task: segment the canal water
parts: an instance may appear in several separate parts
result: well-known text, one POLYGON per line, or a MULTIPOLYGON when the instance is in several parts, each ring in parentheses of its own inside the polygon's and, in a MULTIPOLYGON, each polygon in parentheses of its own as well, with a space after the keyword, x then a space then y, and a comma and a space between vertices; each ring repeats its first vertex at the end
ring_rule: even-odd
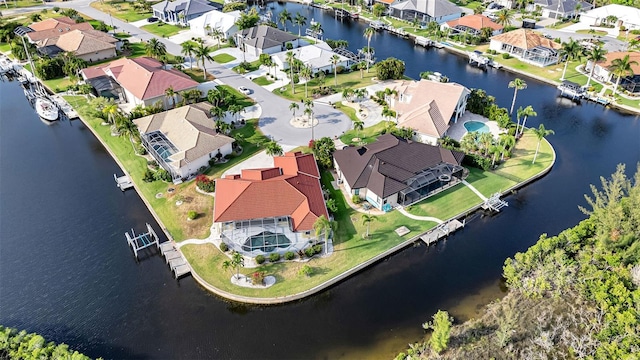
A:
MULTIPOLYGON (((450 310, 457 319, 464 320, 480 309, 480 305, 501 296, 500 275, 504 259, 532 245, 542 233, 555 234, 585 218, 576 206, 586 205, 583 196, 599 179, 612 173, 618 163, 626 163, 630 175, 640 159, 640 125, 638 116, 625 115, 590 104, 577 105, 556 98, 556 89, 527 79, 529 87, 518 95, 518 106, 532 105, 539 115, 528 120, 530 127, 543 123, 556 133, 549 137, 559 158, 550 174, 505 199, 510 203, 500 214, 491 217, 473 216, 466 228, 430 249, 422 245, 410 247, 312 298, 286 305, 269 307, 248 306, 227 302, 205 292, 189 276, 176 282, 160 256, 151 256, 136 262, 125 241, 123 233, 131 228, 142 229, 146 222, 159 228, 135 192, 120 193, 112 178, 120 169, 80 121, 68 121, 47 125, 37 118, 16 83, 0 83, 0 324, 40 333, 55 342, 63 342, 93 357, 138 359, 185 358, 389 358, 423 336, 421 324, 440 308, 450 310)), ((413 44, 379 32, 371 41, 379 59, 392 55, 407 61, 407 74, 415 78, 422 71, 438 71, 467 86, 486 88, 504 107, 510 105, 512 91, 506 86, 515 76, 499 71, 483 72, 469 68, 464 60, 442 51, 413 48, 413 44)), ((276 5, 321 21, 329 39, 347 38, 354 49, 366 45, 362 24, 340 24, 318 10, 294 4, 276 5)))

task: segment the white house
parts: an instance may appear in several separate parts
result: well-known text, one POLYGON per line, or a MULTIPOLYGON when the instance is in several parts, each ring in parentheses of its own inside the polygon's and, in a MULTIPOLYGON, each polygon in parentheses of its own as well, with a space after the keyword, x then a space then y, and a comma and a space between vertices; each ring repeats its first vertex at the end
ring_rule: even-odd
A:
POLYGON ((590 10, 585 12, 580 15, 580 23, 589 26, 599 26, 603 24, 608 24, 609 20, 607 19, 611 16, 615 18, 613 25, 617 28, 623 26, 627 29, 631 30, 640 29, 640 9, 633 7, 615 4, 611 4, 590 10))
POLYGON ((439 24, 461 17, 463 13, 462 9, 447 0, 399 0, 393 2, 390 6, 390 15, 401 19, 410 21, 416 18, 420 21, 425 23, 433 21, 437 22, 439 24))
POLYGON ((236 11, 225 13, 215 10, 213 10, 189 21, 190 30, 202 36, 210 35, 212 31, 216 29, 222 32, 225 39, 229 37, 239 30, 235 24, 240 17, 241 11, 236 11))
POLYGON ((246 53, 258 56, 263 53, 268 54, 274 54, 283 51, 287 49, 287 43, 291 44, 292 48, 296 48, 300 46, 300 39, 296 36, 276 28, 264 25, 260 25, 245 29, 236 33, 236 43, 239 48, 243 48, 246 53))
MULTIPOLYGON (((296 58, 306 65, 311 67, 314 74, 320 71, 327 71, 331 73, 334 71, 331 58, 336 55, 326 43, 322 42, 317 42, 319 43, 304 46, 291 50, 294 54, 296 58)), ((272 55, 272 57, 277 67, 282 71, 289 69, 289 65, 287 61, 287 55, 288 51, 283 51, 272 55)), ((346 68, 349 66, 349 58, 338 54, 339 60, 335 66, 342 66, 346 68)))
POLYGON ((525 62, 542 67, 558 63, 560 59, 559 51, 561 45, 549 39, 534 31, 526 29, 520 29, 497 35, 492 37, 490 43, 490 49, 503 53, 507 53, 525 62))
POLYGON ((173 109, 160 113, 133 120, 139 130, 143 145, 160 165, 171 174, 174 180, 186 178, 197 173, 201 167, 209 167, 209 160, 221 157, 231 153, 234 139, 217 132, 209 111, 212 106, 207 103, 198 103, 173 109))

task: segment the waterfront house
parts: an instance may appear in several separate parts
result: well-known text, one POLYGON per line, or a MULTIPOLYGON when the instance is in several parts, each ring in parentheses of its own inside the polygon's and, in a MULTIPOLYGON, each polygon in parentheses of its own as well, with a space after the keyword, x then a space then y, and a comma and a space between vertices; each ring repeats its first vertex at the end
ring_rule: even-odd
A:
POLYGON ((170 173, 175 182, 187 178, 197 173, 201 168, 208 167, 210 160, 220 158, 232 152, 232 146, 234 139, 217 132, 215 125, 210 113, 211 105, 203 102, 184 106, 133 120, 139 131, 143 145, 161 167, 170 173))
POLYGON ((577 0, 534 0, 526 6, 527 11, 536 11, 539 7, 542 14, 542 17, 555 19, 572 18, 576 18, 581 12, 589 10, 593 8, 592 4, 588 2, 577 0))
POLYGON ((400 0, 393 2, 390 6, 390 15, 401 19, 411 21, 416 18, 423 23, 434 21, 440 24, 461 17, 463 13, 462 9, 447 0, 400 0))
POLYGON ((451 28, 451 34, 461 33, 465 33, 476 36, 480 36, 483 28, 490 28, 492 32, 491 36, 497 35, 502 33, 504 28, 502 25, 498 24, 485 15, 479 14, 473 14, 471 15, 467 15, 457 19, 446 22, 441 25, 441 29, 451 28))
POLYGON ((542 67, 559 63, 560 58, 559 51, 561 45, 551 40, 532 30, 526 29, 520 29, 497 35, 492 37, 490 43, 490 49, 503 53, 506 53, 523 61, 534 65, 542 67))
POLYGON ((300 46, 298 37, 282 30, 265 25, 260 25, 245 29, 236 33, 236 43, 238 47, 248 54, 258 56, 263 53, 268 54, 273 54, 287 50, 287 43, 291 43, 292 48, 296 48, 300 46))
MULTIPOLYGON (((633 93, 640 93, 640 53, 636 52, 620 52, 610 52, 605 55, 605 60, 596 63, 592 78, 602 82, 610 82, 615 84, 617 77, 613 74, 611 66, 613 61, 616 59, 621 59, 628 55, 630 61, 636 61, 637 63, 631 65, 632 75, 623 77, 620 81, 619 86, 633 93)), ((593 65, 593 63, 590 59, 585 66, 585 72, 590 73, 593 65)))
MULTIPOLYGON (((106 84, 104 77, 109 77, 115 80, 118 86, 111 89, 103 89, 122 103, 129 103, 133 106, 139 105, 144 106, 152 105, 159 101, 164 103, 166 90, 170 87, 177 93, 198 88, 198 83, 185 74, 174 69, 166 69, 162 63, 149 57, 132 58, 122 58, 109 63, 87 68, 80 71, 84 81, 91 83, 101 81, 106 84)), ((108 81, 109 85, 114 85, 114 81, 108 81)), ((180 101, 179 94, 174 101, 180 101)))
POLYGON ((39 51, 50 56, 53 56, 61 52, 68 52, 72 53, 77 57, 90 63, 95 61, 99 61, 116 57, 117 55, 117 48, 120 44, 119 40, 103 32, 94 29, 86 30, 80 30, 76 29, 62 34, 58 37, 49 38, 43 41, 39 42, 39 51))
POLYGON ((224 13, 217 10, 212 10, 193 19, 188 22, 191 30, 201 36, 211 35, 214 30, 221 31, 223 39, 227 39, 238 31, 236 24, 237 21, 240 17, 241 11, 235 11, 224 13))
POLYGON ((634 7, 616 4, 611 4, 609 5, 603 6, 584 12, 580 14, 580 23, 588 27, 593 26, 612 26, 616 29, 618 29, 622 26, 629 30, 640 30, 640 9, 634 7))
POLYGON ((216 8, 207 1, 203 0, 177 0, 173 1, 165 0, 153 5, 152 8, 154 17, 166 23, 177 24, 184 26, 188 26, 188 22, 206 13, 216 9, 216 8))
POLYGON ((444 83, 423 79, 419 81, 409 81, 403 80, 393 82, 391 86, 387 85, 386 87, 395 91, 396 95, 389 97, 388 101, 392 110, 396 111, 398 126, 402 127, 411 128, 414 132, 413 140, 428 144, 436 145, 439 139, 446 135, 451 123, 456 123, 466 110, 467 100, 471 90, 457 83, 444 83))
MULTIPOLYGON (((331 58, 336 54, 325 42, 319 42, 316 44, 312 44, 304 46, 291 50, 295 54, 295 58, 307 66, 311 67, 314 74, 320 71, 331 73, 334 71, 331 58)), ((288 49, 271 55, 274 61, 279 70, 285 71, 290 68, 287 59, 288 49)), ((348 58, 342 55, 338 55, 339 60, 336 66, 348 67, 350 63, 348 58)))
POLYGON ((348 197, 355 195, 368 202, 374 207, 387 212, 397 205, 405 206, 415 203, 436 193, 457 184, 468 176, 468 170, 461 166, 464 157, 464 153, 400 138, 390 134, 386 134, 379 137, 375 142, 357 147, 348 147, 334 152, 334 161, 338 182, 343 185, 348 197))
POLYGON ((243 169, 240 174, 228 175, 216 180, 216 194, 214 208, 214 230, 231 249, 254 256, 260 254, 302 250, 317 240, 313 225, 320 216, 329 218, 320 181, 320 174, 314 155, 290 152, 273 158, 273 167, 257 169, 243 169))

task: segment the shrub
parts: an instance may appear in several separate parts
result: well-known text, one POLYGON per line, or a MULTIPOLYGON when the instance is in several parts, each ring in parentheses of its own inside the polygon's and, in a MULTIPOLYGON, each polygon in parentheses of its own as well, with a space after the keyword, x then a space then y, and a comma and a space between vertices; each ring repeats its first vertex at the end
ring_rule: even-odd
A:
POLYGON ((221 242, 220 247, 219 247, 222 252, 225 252, 229 250, 229 248, 227 244, 223 242, 221 242))
POLYGON ((251 274, 252 284, 257 285, 262 285, 264 284, 264 280, 266 276, 266 272, 262 271, 258 271, 251 274))
POLYGON ((318 245, 314 245, 312 248, 315 254, 318 254, 322 252, 323 246, 320 244, 316 244, 318 245))
POLYGON ((287 260, 293 260, 295 257, 295 253, 291 251, 287 251, 284 255, 284 258, 287 260))
POLYGON ((475 154, 467 154, 464 158, 463 163, 466 165, 482 169, 483 170, 489 170, 491 166, 491 159, 475 154))
POLYGON ((196 211, 192 210, 191 210, 187 212, 187 217, 189 220, 193 220, 197 218, 198 217, 198 213, 196 211))
POLYGON ((208 161, 210 167, 213 167, 215 164, 217 160, 216 158, 213 158, 208 161))
POLYGON ((147 168, 143 176, 143 181, 146 182, 153 182, 155 179, 154 173, 152 170, 148 169, 147 168))
POLYGON ((299 274, 302 275, 309 277, 312 275, 313 275, 313 267, 312 269, 309 265, 305 265, 300 269, 299 274))
POLYGON ((331 198, 326 201, 326 206, 327 208, 330 212, 335 214, 336 213, 338 209, 335 199, 331 198))
POLYGON ((146 155, 147 153, 147 151, 145 147, 141 144, 136 144, 135 146, 135 150, 136 154, 141 155, 146 155))
POLYGON ((314 256, 315 255, 315 251, 313 247, 309 247, 304 250, 305 255, 310 258, 314 256))
POLYGON ((208 193, 214 192, 215 190, 215 180, 211 179, 206 176, 201 174, 196 177, 196 184, 199 189, 208 193))
POLYGON ((172 181, 172 178, 170 173, 164 169, 159 169, 159 170, 155 172, 154 177, 157 180, 168 182, 172 181))
POLYGON ((345 67, 343 66, 337 66, 336 68, 336 72, 337 74, 341 74, 345 71, 345 67))
POLYGON ((352 195, 352 202, 355 204, 360 204, 362 201, 362 199, 357 195, 352 195))
POLYGON ((269 261, 272 262, 276 262, 280 260, 280 254, 278 253, 271 253, 269 256, 269 261))
POLYGON ((266 260, 264 256, 262 255, 257 255, 255 258, 256 263, 259 264, 263 264, 265 261, 266 260))
POLYGON ((298 84, 299 82, 299 76, 298 74, 294 74, 293 79, 294 84, 298 84))
POLYGON ((503 53, 502 56, 503 59, 510 59, 511 57, 511 55, 507 53, 503 53))

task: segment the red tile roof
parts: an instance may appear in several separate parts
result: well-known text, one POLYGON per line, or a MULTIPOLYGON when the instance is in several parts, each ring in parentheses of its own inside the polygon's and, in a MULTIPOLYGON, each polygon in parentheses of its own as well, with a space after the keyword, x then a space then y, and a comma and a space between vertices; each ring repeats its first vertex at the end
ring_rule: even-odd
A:
POLYGON ((631 69, 635 76, 636 75, 640 74, 640 52, 610 52, 605 55, 605 59, 602 63, 598 63, 601 67, 608 68, 612 65, 613 60, 617 59, 621 59, 628 55, 629 55, 629 62, 635 61, 635 64, 631 64, 631 69))
POLYGON ((54 29, 67 27, 67 26, 76 24, 76 21, 70 18, 65 16, 66 17, 50 18, 39 22, 33 23, 28 26, 36 32, 38 31, 54 29))
POLYGON ((274 158, 274 167, 263 169, 244 169, 241 176, 233 175, 216 180, 216 196, 214 210, 214 222, 221 222, 287 216, 291 218, 293 231, 311 231, 315 220, 322 215, 328 217, 327 211, 319 179, 319 172, 313 154, 287 153, 283 156, 274 158))
POLYGON ((121 86, 126 89, 139 99, 144 100, 153 98, 164 95, 166 89, 171 86, 177 92, 192 89, 197 87, 198 83, 185 74, 174 69, 167 70, 162 67, 162 63, 154 59, 146 57, 127 59, 125 58, 116 60, 106 65, 101 65, 81 70, 85 78, 89 79, 106 74, 111 76, 116 79, 121 86))
POLYGON ((57 38, 64 34, 74 30, 92 30, 94 29, 90 23, 84 23, 72 24, 70 25, 64 24, 64 26, 49 29, 39 30, 32 32, 27 33, 26 35, 31 42, 36 42, 46 40, 46 39, 57 38))
POLYGON ((446 23, 449 27, 453 28, 458 25, 460 25, 480 31, 483 27, 488 27, 494 30, 502 30, 503 26, 496 23, 486 16, 479 14, 470 14, 457 19, 449 21, 446 23))

